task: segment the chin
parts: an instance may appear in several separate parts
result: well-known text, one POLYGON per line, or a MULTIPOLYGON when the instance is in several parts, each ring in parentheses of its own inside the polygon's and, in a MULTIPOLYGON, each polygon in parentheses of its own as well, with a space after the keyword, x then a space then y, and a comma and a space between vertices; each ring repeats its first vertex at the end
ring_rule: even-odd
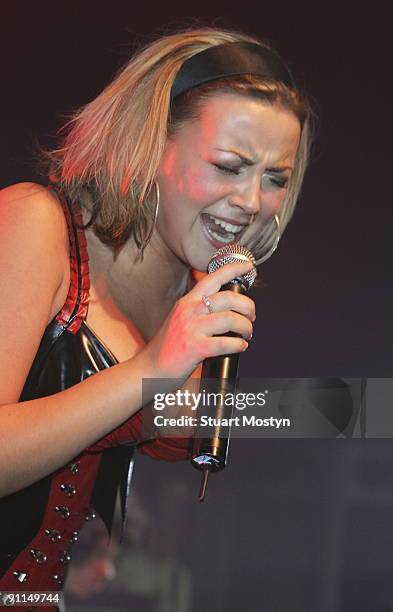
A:
POLYGON ((203 273, 204 275, 207 271, 207 267, 213 255, 213 251, 212 254, 208 256, 189 257, 188 264, 187 264, 192 270, 203 273))
POLYGON ((208 264, 210 261, 215 251, 213 248, 208 248, 204 245, 200 243, 194 246, 189 243, 187 246, 186 244, 181 257, 182 262, 190 269, 195 270, 206 273, 208 264))

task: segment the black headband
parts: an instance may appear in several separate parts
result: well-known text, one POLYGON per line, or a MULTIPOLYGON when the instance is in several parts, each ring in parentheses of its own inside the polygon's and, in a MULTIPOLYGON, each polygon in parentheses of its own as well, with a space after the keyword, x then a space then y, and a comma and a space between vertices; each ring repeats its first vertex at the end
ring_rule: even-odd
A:
POLYGON ((174 81, 171 92, 171 101, 185 92, 205 83, 223 78, 248 74, 261 76, 281 82, 292 89, 296 89, 291 73, 277 52, 270 48, 253 43, 240 42, 226 43, 210 47, 186 60, 181 67, 174 81))

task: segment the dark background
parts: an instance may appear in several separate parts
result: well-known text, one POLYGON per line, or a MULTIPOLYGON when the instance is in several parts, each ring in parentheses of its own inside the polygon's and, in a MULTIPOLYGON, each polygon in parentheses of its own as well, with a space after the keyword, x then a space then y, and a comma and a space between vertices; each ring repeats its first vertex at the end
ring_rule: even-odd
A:
MULTIPOLYGON (((3 2, 0 11, 2 39, 1 68, 1 154, 0 187, 22 180, 41 180, 34 159, 35 143, 50 144, 65 115, 94 97, 128 58, 135 43, 143 43, 178 26, 214 25, 244 30, 270 42, 286 58, 297 79, 311 97, 320 122, 313 157, 297 211, 276 254, 260 271, 266 287, 254 290, 258 314, 253 343, 242 359, 242 375, 257 377, 314 377, 318 376, 391 377, 391 210, 389 194, 391 141, 387 57, 388 22, 383 3, 260 1, 213 2, 179 6, 172 2, 3 2)), ((162 558, 182 568, 190 581, 190 603, 170 612, 261 610, 272 612, 364 612, 393 610, 391 542, 387 536, 392 533, 391 441, 295 440, 235 440, 228 469, 214 480, 205 506, 194 503, 198 477, 187 465, 171 466, 143 459, 138 461, 134 488, 152 525, 161 525, 153 541, 162 558)), ((150 610, 166 610, 157 594, 150 610)), ((134 610, 143 610, 141 600, 134 610)))

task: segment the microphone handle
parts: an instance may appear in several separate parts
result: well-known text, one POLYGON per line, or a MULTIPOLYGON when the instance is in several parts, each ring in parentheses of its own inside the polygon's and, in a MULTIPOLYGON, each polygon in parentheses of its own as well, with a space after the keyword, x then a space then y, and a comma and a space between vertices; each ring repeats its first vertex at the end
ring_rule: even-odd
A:
MULTIPOLYGON (((203 361, 199 393, 204 393, 204 397, 209 393, 220 394, 212 412, 212 407, 201 402, 197 412, 198 425, 195 433, 193 451, 191 461, 192 465, 198 470, 216 472, 221 470, 225 467, 227 458, 231 426, 221 425, 223 419, 231 419, 233 415, 234 403, 225 404, 225 398, 230 394, 234 398, 236 392, 239 358, 239 353, 209 358, 203 361), (206 435, 206 427, 201 424, 201 416, 214 418, 214 424, 210 426, 208 435, 206 435)), ((240 294, 245 292, 242 283, 233 283, 223 286, 221 290, 230 290, 240 294)), ((237 333, 229 332, 225 336, 240 337, 237 333)))

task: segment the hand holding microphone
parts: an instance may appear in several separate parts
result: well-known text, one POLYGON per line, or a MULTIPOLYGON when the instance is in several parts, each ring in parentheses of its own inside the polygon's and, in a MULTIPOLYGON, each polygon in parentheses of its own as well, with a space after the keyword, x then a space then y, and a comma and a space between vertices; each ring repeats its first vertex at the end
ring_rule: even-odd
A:
MULTIPOLYGON (((244 294, 253 284, 257 275, 254 258, 251 251, 238 244, 220 248, 208 264, 208 274, 194 286, 190 292, 178 300, 158 333, 143 350, 148 360, 151 378, 185 379, 203 362, 200 391, 212 391, 224 395, 228 391, 235 392, 239 354, 248 348, 248 342, 252 336, 252 324, 255 320, 255 303, 244 294)), ((203 480, 198 500, 203 501, 205 495, 209 471, 218 471, 225 467, 229 442, 230 428, 217 426, 209 437, 204 437, 198 430, 195 437, 192 458, 192 465, 203 472, 203 480)), ((220 402, 215 407, 212 416, 219 420, 232 417, 232 407, 220 402)))
POLYGON ((237 286, 235 279, 246 278, 253 270, 252 260, 241 257, 228 262, 222 267, 213 270, 195 285, 191 291, 177 301, 160 330, 143 350, 149 366, 150 378, 160 378, 187 379, 201 362, 208 358, 242 352, 248 347, 248 341, 252 334, 252 323, 255 319, 255 305, 251 299, 240 292, 232 291, 232 285, 237 286), (210 311, 205 303, 209 299, 210 311))
MULTIPOLYGON (((203 472, 203 478, 198 501, 203 501, 205 496, 209 472, 222 470, 226 464, 230 432, 230 426, 224 423, 230 423, 233 411, 233 403, 226 404, 225 399, 228 393, 235 394, 237 379, 239 351, 232 354, 220 355, 205 359, 202 370, 200 392, 216 399, 213 408, 208 404, 204 409, 198 411, 198 418, 201 419, 202 414, 209 416, 213 411, 213 429, 206 435, 200 424, 197 429, 194 440, 194 447, 191 461, 192 465, 203 472)), ((255 260, 251 252, 240 245, 232 245, 221 249, 214 255, 208 266, 208 272, 214 274, 219 270, 238 261, 248 261, 252 263, 252 268, 244 275, 235 278, 221 288, 221 296, 225 293, 238 296, 245 293, 254 282, 257 275, 255 267, 255 260)), ((210 314, 214 313, 210 297, 201 296, 210 314)), ((236 337, 237 333, 228 330, 227 337, 236 337)))

